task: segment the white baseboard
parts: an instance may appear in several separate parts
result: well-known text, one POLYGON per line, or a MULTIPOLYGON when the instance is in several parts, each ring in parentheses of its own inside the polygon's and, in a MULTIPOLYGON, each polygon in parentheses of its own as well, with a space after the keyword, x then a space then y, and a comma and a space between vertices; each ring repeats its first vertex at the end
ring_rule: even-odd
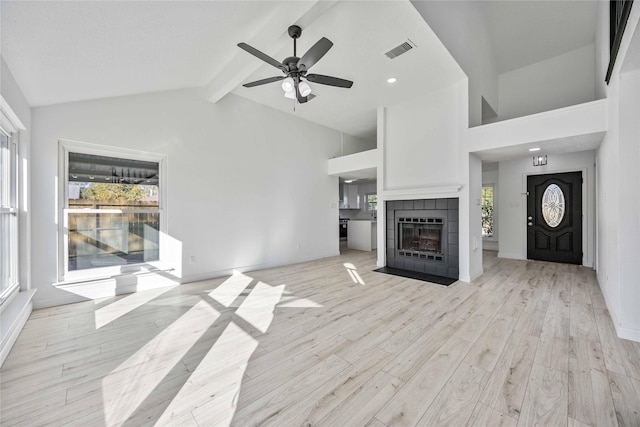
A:
POLYGON ((618 320, 617 313, 612 309, 611 298, 606 291, 602 287, 599 282, 597 274, 596 276, 596 280, 604 298, 607 309, 617 335, 620 338, 629 340, 637 342, 640 342, 640 330, 629 328, 624 327, 620 325, 620 321, 618 320))
POLYGON ((162 273, 146 273, 135 276, 121 276, 117 280, 112 278, 57 286, 57 288, 66 292, 66 294, 53 298, 34 300, 34 308, 38 309, 81 302, 141 291, 173 286, 232 275, 234 271, 243 272, 260 270, 311 261, 339 255, 339 251, 324 256, 295 259, 284 263, 280 262, 263 263, 213 271, 180 277, 168 277, 162 273))
POLYGON ((15 298, 10 302, 10 306, 3 310, 1 315, 0 330, 1 337, 0 348, 0 366, 3 364, 17 338, 28 319, 33 309, 32 297, 37 290, 29 290, 27 291, 19 292, 15 298))
POLYGON ((299 258, 285 262, 270 262, 225 269, 198 274, 183 276, 180 280, 181 284, 189 283, 232 275, 234 271, 243 273, 247 272, 292 265, 305 262, 308 262, 341 255, 338 250, 337 252, 314 257, 305 257, 299 258))
POLYGON ((640 342, 640 330, 625 328, 614 323, 614 326, 616 330, 616 332, 619 338, 620 338, 637 342, 640 342))
POLYGON ((520 254, 513 254, 502 252, 498 252, 498 258, 515 259, 521 260, 525 260, 527 259, 520 254))

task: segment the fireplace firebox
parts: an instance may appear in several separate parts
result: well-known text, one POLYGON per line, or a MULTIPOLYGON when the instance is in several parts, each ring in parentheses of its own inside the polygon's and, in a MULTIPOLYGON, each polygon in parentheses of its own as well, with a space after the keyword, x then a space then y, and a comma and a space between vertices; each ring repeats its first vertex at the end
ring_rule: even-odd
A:
POLYGON ((443 218, 400 218, 398 228, 398 249, 402 251, 411 251, 421 253, 442 254, 442 236, 443 218))
POLYGON ((392 201, 386 202, 387 225, 386 229, 387 249, 387 267, 438 275, 457 279, 459 274, 458 263, 458 199, 426 199, 424 200, 414 200, 392 201))

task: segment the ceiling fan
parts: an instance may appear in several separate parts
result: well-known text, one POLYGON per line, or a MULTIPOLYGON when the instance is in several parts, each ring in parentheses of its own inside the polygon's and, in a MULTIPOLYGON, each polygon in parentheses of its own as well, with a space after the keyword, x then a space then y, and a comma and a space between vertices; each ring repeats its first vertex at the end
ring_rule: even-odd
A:
POLYGON ((293 56, 285 58, 282 63, 245 43, 238 43, 239 47, 258 58, 282 71, 285 75, 267 78, 244 84, 243 86, 248 88, 265 84, 282 81, 282 87, 286 97, 297 99, 299 103, 304 103, 312 99, 311 88, 303 79, 313 83, 345 88, 349 88, 353 85, 352 81, 330 76, 315 74, 307 74, 308 70, 327 53, 334 44, 324 36, 301 57, 297 57, 296 40, 301 36, 302 30, 299 26, 293 25, 288 28, 288 34, 293 40, 293 56))

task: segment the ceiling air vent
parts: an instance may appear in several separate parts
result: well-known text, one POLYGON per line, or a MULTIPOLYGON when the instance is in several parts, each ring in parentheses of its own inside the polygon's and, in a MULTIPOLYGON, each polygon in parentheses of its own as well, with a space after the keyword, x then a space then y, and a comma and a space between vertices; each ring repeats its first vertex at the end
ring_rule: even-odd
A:
POLYGON ((406 41, 397 46, 385 53, 385 54, 388 58, 393 59, 403 54, 417 46, 410 40, 408 38, 406 41))

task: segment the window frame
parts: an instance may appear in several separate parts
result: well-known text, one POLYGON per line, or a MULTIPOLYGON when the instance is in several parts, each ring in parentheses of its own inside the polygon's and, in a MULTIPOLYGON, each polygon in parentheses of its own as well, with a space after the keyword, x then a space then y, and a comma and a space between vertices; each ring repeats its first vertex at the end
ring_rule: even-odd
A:
POLYGON ((376 209, 371 209, 370 207, 369 196, 377 196, 377 193, 373 192, 375 193, 366 193, 364 199, 365 211, 374 212, 372 211, 377 211, 377 207, 378 201, 376 201, 376 209))
MULTIPOLYGON (((482 200, 482 190, 486 187, 492 187, 492 193, 493 197, 492 204, 493 207, 492 212, 493 232, 491 236, 482 236, 483 241, 498 241, 497 232, 497 214, 496 210, 497 198, 497 185, 494 183, 483 183, 481 187, 481 202, 482 200)), ((482 207, 482 201, 481 203, 481 209, 482 207)))
POLYGON ((8 139, 9 153, 9 167, 7 175, 2 177, 8 181, 5 188, 9 192, 8 205, 3 205, 0 198, 0 215, 8 215, 13 218, 13 223, 10 237, 11 241, 9 246, 10 268, 13 274, 10 278, 12 282, 4 289, 0 289, 0 307, 20 286, 19 257, 19 236, 20 230, 19 217, 19 199, 18 195, 19 187, 19 147, 17 135, 15 131, 3 118, 2 122, 4 126, 0 126, 0 133, 4 134, 8 139))
MULTIPOLYGON (((153 269, 166 269, 166 245, 167 225, 166 205, 167 201, 167 156, 163 154, 145 152, 117 147, 75 141, 59 140, 58 178, 57 216, 56 220, 58 224, 58 280, 60 284, 89 281, 111 277, 131 271, 137 271, 142 266, 147 266, 153 269), (69 209, 69 156, 70 152, 153 162, 159 163, 159 176, 158 209, 151 212, 159 214, 159 260, 134 264, 130 264, 69 271, 68 249, 69 239, 68 231, 69 219, 68 214, 88 211, 81 209, 69 209)), ((131 210, 109 209, 101 209, 99 213, 131 213, 131 210)), ((144 209, 134 211, 138 213, 149 211, 144 209)))

